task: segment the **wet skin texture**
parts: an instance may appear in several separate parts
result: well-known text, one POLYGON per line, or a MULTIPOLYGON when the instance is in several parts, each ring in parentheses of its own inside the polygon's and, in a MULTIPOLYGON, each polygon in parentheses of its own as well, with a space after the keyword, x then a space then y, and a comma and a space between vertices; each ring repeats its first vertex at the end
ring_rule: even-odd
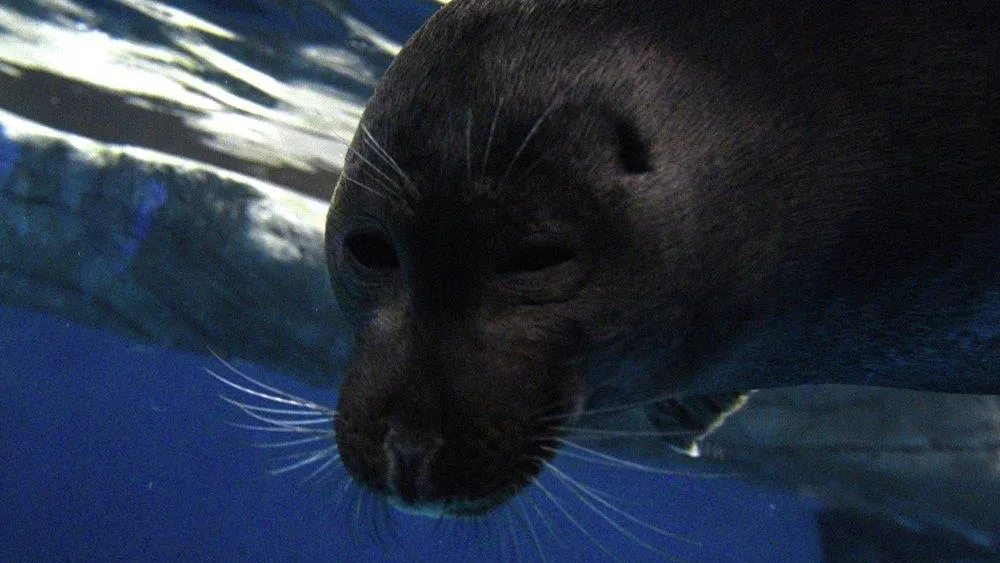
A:
POLYGON ((341 391, 336 430, 343 463, 355 480, 409 510, 457 515, 482 513, 502 503, 540 472, 560 433, 581 406, 622 403, 665 394, 698 394, 807 383, 854 383, 969 393, 1000 393, 1000 151, 998 9, 994 2, 924 2, 871 6, 864 2, 456 1, 444 8, 403 48, 364 113, 330 209, 327 238, 330 268, 339 303, 355 329, 355 354, 341 391))

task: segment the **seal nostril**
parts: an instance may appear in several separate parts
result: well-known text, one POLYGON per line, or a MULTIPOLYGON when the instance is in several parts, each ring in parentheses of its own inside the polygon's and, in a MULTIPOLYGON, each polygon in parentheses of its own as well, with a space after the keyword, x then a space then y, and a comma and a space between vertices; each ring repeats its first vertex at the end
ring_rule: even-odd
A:
POLYGON ((412 503, 433 498, 435 491, 431 470, 432 465, 443 444, 441 437, 431 433, 415 433, 389 428, 382 446, 387 458, 388 471, 386 480, 391 492, 406 503, 412 503))
POLYGON ((619 147, 619 160, 624 171, 631 175, 640 175, 652 171, 649 146, 642 138, 638 130, 631 124, 620 122, 617 128, 619 147))

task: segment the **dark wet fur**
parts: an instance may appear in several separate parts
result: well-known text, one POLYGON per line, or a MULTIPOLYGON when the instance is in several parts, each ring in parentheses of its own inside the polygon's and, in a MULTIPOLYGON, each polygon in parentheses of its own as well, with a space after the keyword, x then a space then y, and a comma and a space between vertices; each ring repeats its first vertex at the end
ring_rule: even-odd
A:
POLYGON ((365 111, 328 218, 327 245, 337 298, 355 327, 356 354, 341 391, 336 437, 346 469, 363 486, 415 508, 436 507, 453 514, 476 514, 503 502, 541 472, 579 398, 596 403, 805 383, 859 383, 957 392, 1000 393, 1000 153, 998 8, 995 2, 875 4, 860 2, 458 1, 444 8, 402 51, 365 111), (630 375, 600 389, 614 373, 630 375))

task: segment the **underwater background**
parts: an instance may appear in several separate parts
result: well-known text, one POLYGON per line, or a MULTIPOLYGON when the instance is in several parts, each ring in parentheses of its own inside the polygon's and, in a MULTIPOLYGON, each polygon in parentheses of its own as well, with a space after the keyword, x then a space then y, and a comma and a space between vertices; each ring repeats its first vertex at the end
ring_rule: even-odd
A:
MULTIPOLYGON (((273 451, 252 446, 272 439, 267 433, 234 426, 251 422, 218 395, 234 395, 205 371, 228 372, 204 347, 178 345, 184 352, 148 342, 139 331, 105 331, 83 314, 52 315, 35 311, 60 308, 33 304, 31 296, 54 300, 48 287, 0 271, 0 439, 0 561, 611 561, 670 561, 642 544, 650 544, 681 561, 783 562, 820 560, 815 502, 726 478, 667 476, 561 459, 558 467, 610 497, 628 516, 584 507, 559 481, 547 474, 541 482, 568 506, 573 521, 536 491, 535 500, 473 522, 438 521, 405 515, 374 504, 345 483, 341 469, 303 483, 310 472, 267 473, 283 464, 273 451), (676 536, 673 540, 635 523, 639 519, 676 536)), ((0 182, 29 154, 11 128, 21 118, 112 146, 142 147, 239 172, 311 197, 321 206, 329 196, 360 108, 400 45, 439 5, 422 1, 249 0, 156 2, 151 0, 0 0, 0 182)), ((239 361, 235 365, 261 381, 326 405, 337 404, 333 384, 239 361)), ((106 263, 110 246, 125 269, 151 226, 140 212, 125 240, 93 235, 94 256, 81 255, 80 264, 106 263)), ((162 186, 152 183, 138 207, 152 213, 163 203, 162 186)), ((16 255, 10 231, 0 231, 0 250, 16 255)), ((59 175, 64 187, 80 180, 71 165, 59 175)), ((82 299, 92 306, 96 298, 83 287, 82 299)), ((53 233, 66 226, 52 222, 53 233)))

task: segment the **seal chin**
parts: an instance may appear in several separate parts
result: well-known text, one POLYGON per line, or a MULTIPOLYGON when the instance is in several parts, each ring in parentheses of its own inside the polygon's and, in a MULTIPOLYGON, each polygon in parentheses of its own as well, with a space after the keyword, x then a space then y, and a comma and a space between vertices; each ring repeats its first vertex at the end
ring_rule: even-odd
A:
POLYGON ((387 495, 389 503, 396 509, 405 513, 417 516, 435 518, 449 517, 454 518, 468 518, 485 514, 506 502, 515 492, 491 497, 452 500, 443 502, 439 501, 433 502, 407 501, 395 495, 387 495))
POLYGON ((446 517, 451 515, 447 509, 445 504, 439 503, 432 503, 408 502, 397 496, 389 494, 388 499, 389 503, 396 509, 400 511, 411 515, 434 518, 446 517))

